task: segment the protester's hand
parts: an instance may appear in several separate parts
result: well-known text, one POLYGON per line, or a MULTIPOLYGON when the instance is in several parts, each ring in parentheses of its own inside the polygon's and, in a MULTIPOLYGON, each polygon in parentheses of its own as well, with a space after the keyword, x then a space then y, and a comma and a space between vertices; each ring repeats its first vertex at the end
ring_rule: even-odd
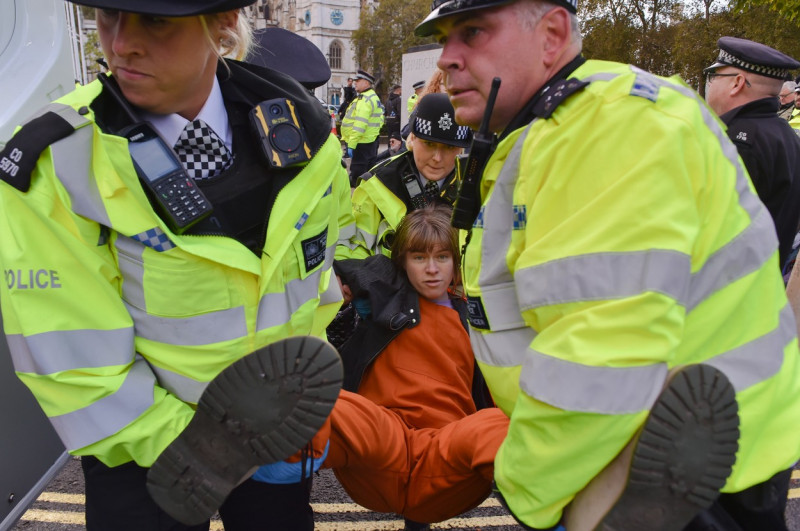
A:
POLYGON ((344 301, 343 300, 343 305, 350 303, 352 299, 352 293, 349 287, 349 285, 343 284, 339 275, 336 275, 336 278, 339 284, 340 289, 342 293, 344 301))
MULTIPOLYGON (((282 461, 259 467, 251 478, 260 482, 274 484, 292 484, 301 482, 303 478, 303 460, 295 462, 282 461)), ((310 477, 313 472, 317 472, 327 457, 330 444, 328 440, 323 455, 319 458, 312 459, 310 456, 306 461, 305 468, 305 478, 310 477)))

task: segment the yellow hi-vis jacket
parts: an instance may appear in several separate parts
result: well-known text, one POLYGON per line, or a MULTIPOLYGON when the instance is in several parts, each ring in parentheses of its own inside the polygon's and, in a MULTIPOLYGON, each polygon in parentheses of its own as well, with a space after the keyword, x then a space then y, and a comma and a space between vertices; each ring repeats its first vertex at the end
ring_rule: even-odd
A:
POLYGON ((346 143, 349 148, 355 149, 358 144, 369 144, 377 139, 384 121, 383 109, 379 98, 371 87, 360 94, 351 102, 346 111, 341 127, 342 140, 346 143))
POLYGON ((800 109, 793 109, 791 117, 789 121, 790 126, 800 135, 800 109))
POLYGON ((278 194, 269 221, 265 245, 260 258, 231 237, 175 235, 153 211, 132 165, 126 139, 101 132, 88 106, 101 91, 99 81, 77 89, 49 107, 77 126, 72 134, 50 145, 40 156, 27 194, 0 182, 0 260, 6 276, 0 292, 5 329, 17 375, 30 388, 71 454, 96 456, 110 467, 132 461, 147 467, 190 421, 196 403, 207 383, 230 363, 271 342, 293 335, 325 336, 325 329, 341 305, 341 293, 332 271, 336 241, 354 231, 348 178, 340 163, 341 153, 338 140, 331 135, 309 163, 278 194), (308 250, 308 242, 319 244, 308 250))
POLYGON ((618 454, 644 422, 672 367, 706 362, 724 372, 736 390, 741 425, 738 458, 723 492, 738 492, 794 465, 800 454, 800 369, 794 320, 777 267, 777 242, 773 225, 721 123, 698 96, 678 79, 663 79, 626 65, 588 60, 569 77, 592 82, 563 101, 548 119, 538 119, 504 137, 488 162, 481 182, 482 207, 465 253, 464 284, 469 298, 472 346, 497 405, 510 416, 510 429, 495 461, 495 481, 513 513, 530 527, 547 528, 558 523, 565 505, 618 454))

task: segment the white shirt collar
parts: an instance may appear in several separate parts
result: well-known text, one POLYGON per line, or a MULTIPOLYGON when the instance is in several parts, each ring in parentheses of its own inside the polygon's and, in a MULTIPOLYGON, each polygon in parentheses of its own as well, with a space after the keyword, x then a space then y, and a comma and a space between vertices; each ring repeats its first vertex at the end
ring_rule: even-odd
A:
MULTIPOLYGON (((216 134, 222 138, 228 148, 232 153, 232 133, 218 81, 214 76, 214 82, 210 93, 204 105, 195 119, 201 119, 213 129, 216 134)), ((177 114, 161 115, 142 111, 143 118, 151 123, 166 141, 171 145, 175 144, 189 120, 177 114)))

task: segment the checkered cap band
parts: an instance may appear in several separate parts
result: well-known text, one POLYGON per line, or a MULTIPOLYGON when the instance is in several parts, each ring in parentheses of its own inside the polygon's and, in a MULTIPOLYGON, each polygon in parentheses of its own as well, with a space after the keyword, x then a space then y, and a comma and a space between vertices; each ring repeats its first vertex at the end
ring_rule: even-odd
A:
POLYGON ((465 126, 459 126, 456 132, 456 139, 461 140, 466 140, 468 137, 471 131, 469 127, 465 126))
POLYGON ((723 63, 768 77, 784 79, 789 78, 789 70, 776 67, 766 66, 754 64, 743 60, 729 53, 724 50, 720 50, 718 62, 723 63))
POLYGON ((131 238, 159 252, 164 252, 176 247, 175 245, 159 227, 154 227, 154 228, 138 234, 131 236, 131 238))
POLYGON ((423 118, 417 117, 415 124, 415 131, 416 131, 425 135, 431 135, 432 129, 432 122, 423 118))
POLYGON ((209 179, 221 173, 229 168, 233 161, 233 157, 222 140, 204 121, 197 119, 187 124, 174 147, 189 176, 196 180, 209 179))

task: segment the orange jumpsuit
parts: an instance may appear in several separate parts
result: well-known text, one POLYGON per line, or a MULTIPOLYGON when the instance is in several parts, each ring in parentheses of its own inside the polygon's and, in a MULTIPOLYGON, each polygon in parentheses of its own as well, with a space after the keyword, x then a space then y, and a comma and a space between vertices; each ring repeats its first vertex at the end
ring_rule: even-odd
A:
POLYGON ((356 503, 374 511, 396 513, 417 522, 436 522, 446 520, 478 505, 491 491, 494 457, 507 432, 509 419, 497 408, 476 410, 471 394, 474 360, 468 337, 456 311, 419 297, 421 320, 416 327, 403 330, 380 354, 364 374, 357 394, 342 390, 330 417, 331 429, 329 454, 323 466, 333 469, 341 484, 356 503))

